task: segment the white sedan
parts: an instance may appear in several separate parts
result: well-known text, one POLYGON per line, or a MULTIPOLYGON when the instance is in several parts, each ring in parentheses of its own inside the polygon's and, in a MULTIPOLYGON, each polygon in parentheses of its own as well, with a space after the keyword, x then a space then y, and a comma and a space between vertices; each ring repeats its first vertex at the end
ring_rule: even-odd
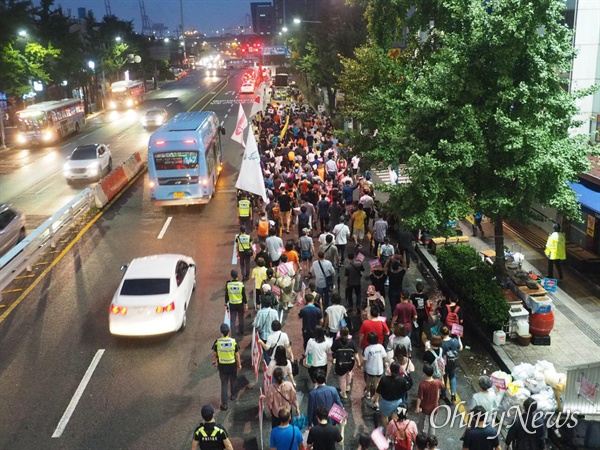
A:
POLYGON ((75 148, 63 167, 63 172, 68 184, 78 180, 88 180, 92 179, 98 181, 104 176, 109 174, 112 170, 112 155, 107 145, 101 144, 89 144, 75 148))
POLYGON ((109 313, 109 330, 112 335, 129 336, 147 336, 163 334, 183 330, 186 325, 186 312, 196 286, 196 266, 193 259, 183 255, 163 254, 134 259, 128 266, 123 266, 126 272, 113 298, 109 313))
POLYGON ((254 83, 248 82, 244 82, 241 87, 240 89, 240 93, 254 93, 255 89, 255 87, 254 83))

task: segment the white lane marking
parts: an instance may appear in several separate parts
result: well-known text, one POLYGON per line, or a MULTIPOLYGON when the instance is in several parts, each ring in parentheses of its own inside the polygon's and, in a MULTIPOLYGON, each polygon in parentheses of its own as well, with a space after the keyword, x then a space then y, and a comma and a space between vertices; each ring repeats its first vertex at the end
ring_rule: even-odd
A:
POLYGON ((125 134, 123 134, 115 139, 120 140, 124 137, 125 137, 125 134))
POLYGON ((225 114, 224 118, 225 120, 228 116, 228 114, 225 114))
POLYGON ((171 106, 174 102, 172 102, 168 104, 167 103, 167 107, 171 106))
POLYGON ((105 349, 99 349, 95 355, 78 387, 52 436, 52 438, 57 438, 61 436, 65 429, 86 387, 90 380, 93 373, 105 351, 105 349))
POLYGON ((172 219, 172 217, 168 217, 164 225, 157 238, 158 239, 162 239, 167 230, 168 227, 172 219))
POLYGON ((35 191, 35 195, 38 195, 47 189, 55 183, 56 183, 56 180, 52 182, 43 188, 36 192, 35 191))

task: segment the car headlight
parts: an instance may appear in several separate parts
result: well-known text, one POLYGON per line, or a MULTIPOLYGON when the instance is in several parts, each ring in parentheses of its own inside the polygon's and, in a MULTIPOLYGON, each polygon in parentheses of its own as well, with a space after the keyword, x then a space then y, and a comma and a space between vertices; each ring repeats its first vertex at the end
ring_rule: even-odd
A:
POLYGON ((160 116, 155 118, 155 122, 158 124, 162 124, 164 120, 162 116, 161 118, 160 116))
POLYGON ((117 105, 115 101, 111 101, 109 104, 109 107, 113 109, 114 109, 118 106, 117 105))
POLYGON ((126 102, 126 106, 130 107, 133 106, 134 103, 133 100, 129 99, 126 102))
POLYGON ((53 140, 54 138, 54 133, 50 131, 48 131, 43 134, 43 140, 47 142, 53 140))
POLYGON ((206 72, 206 76, 210 76, 210 72, 208 69, 206 72))
POLYGON ((94 175, 98 173, 99 167, 99 163, 97 162, 95 162, 90 165, 87 168, 91 175, 94 175))
POLYGON ((141 121, 144 126, 147 125, 147 120, 146 118, 142 118, 142 121, 141 121))
POLYGON ((24 134, 18 134, 17 138, 17 142, 23 144, 27 142, 27 139, 24 134))
POLYGON ((69 164, 67 163, 65 163, 63 167, 63 171, 65 174, 69 174, 71 170, 69 164))

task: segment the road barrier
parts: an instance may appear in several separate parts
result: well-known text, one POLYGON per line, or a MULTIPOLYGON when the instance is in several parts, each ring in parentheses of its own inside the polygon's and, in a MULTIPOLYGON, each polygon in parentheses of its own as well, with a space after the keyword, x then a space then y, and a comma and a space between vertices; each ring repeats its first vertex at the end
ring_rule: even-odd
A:
POLYGON ((0 296, 5 287, 13 281, 24 269, 31 271, 33 265, 41 254, 50 248, 54 248, 60 236, 75 220, 94 206, 102 208, 139 172, 144 165, 140 154, 136 152, 132 155, 120 166, 115 169, 98 183, 95 187, 85 189, 61 209, 7 253, 0 258, 0 296))
POLYGON ((101 180, 95 188, 95 203, 96 207, 101 208, 105 206, 140 170, 144 165, 141 159, 141 155, 137 152, 132 155, 120 166, 115 169, 111 173, 101 180))
POLYGON ((30 272, 33 265, 42 253, 56 246, 56 242, 64 231, 80 216, 88 211, 94 204, 95 197, 93 188, 87 188, 75 197, 70 202, 51 217, 8 252, 0 258, 0 299, 2 290, 20 273, 25 269, 30 272))

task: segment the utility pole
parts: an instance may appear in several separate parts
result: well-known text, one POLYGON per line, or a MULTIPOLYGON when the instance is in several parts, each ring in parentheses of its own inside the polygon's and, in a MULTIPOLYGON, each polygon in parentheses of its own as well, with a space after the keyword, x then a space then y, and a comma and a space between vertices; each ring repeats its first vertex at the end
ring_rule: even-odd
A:
POLYGON ((2 149, 6 148, 6 141, 4 125, 4 118, 5 114, 4 109, 0 108, 0 149, 2 149))

